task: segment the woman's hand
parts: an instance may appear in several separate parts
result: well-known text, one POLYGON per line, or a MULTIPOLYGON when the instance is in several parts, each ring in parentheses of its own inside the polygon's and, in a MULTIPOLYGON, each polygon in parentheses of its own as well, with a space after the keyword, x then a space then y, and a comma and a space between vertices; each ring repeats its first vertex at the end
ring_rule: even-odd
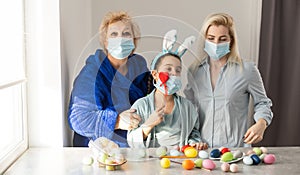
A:
POLYGON ((198 150, 203 150, 208 149, 208 144, 207 143, 199 142, 200 143, 196 143, 188 144, 191 146, 197 149, 198 150))
POLYGON ((263 119, 259 119, 256 123, 249 128, 244 136, 244 142, 248 144, 254 144, 259 142, 263 139, 264 131, 266 130, 267 126, 267 122, 263 119))
POLYGON ((140 116, 135 113, 136 111, 136 109, 131 109, 124 111, 121 113, 119 115, 116 122, 115 129, 130 130, 138 127, 138 125, 141 120, 140 116))

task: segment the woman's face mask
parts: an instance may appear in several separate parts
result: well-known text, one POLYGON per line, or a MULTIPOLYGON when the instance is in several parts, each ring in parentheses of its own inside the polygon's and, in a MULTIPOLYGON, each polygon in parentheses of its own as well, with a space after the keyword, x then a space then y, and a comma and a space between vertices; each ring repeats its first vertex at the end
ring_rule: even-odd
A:
POLYGON ((230 52, 230 42, 223 43, 217 44, 214 43, 207 40, 205 40, 205 47, 204 49, 210 57, 211 58, 215 60, 218 60, 224 56, 228 53, 230 52))
POLYGON ((182 84, 181 80, 179 76, 169 76, 169 73, 165 72, 159 72, 159 77, 156 82, 157 83, 153 83, 156 88, 160 91, 166 95, 172 95, 179 91, 181 89, 182 85, 182 84))
POLYGON ((122 59, 126 58, 130 55, 132 51, 135 47, 134 43, 132 38, 117 37, 115 38, 108 38, 108 42, 107 47, 108 52, 115 58, 118 59, 122 59))

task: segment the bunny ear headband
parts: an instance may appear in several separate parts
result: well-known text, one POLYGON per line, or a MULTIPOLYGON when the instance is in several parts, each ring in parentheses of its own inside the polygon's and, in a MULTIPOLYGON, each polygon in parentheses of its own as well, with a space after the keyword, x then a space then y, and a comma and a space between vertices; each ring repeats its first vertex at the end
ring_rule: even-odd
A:
POLYGON ((177 38, 177 31, 175 29, 168 31, 165 35, 163 41, 163 45, 162 52, 157 55, 154 59, 151 64, 151 70, 154 70, 156 63, 162 56, 169 53, 177 55, 181 58, 188 48, 190 48, 193 43, 194 43, 195 39, 195 37, 193 36, 191 36, 185 39, 183 43, 179 46, 175 52, 172 51, 173 47, 176 42, 177 38))

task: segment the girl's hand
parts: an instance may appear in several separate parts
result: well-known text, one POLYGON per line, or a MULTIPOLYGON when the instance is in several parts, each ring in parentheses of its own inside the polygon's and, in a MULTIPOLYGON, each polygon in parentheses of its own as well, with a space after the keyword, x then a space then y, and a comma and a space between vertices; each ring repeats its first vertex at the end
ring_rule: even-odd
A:
POLYGON ((208 144, 206 143, 201 142, 197 143, 194 143, 189 145, 194 147, 198 150, 203 150, 208 149, 208 144))
POLYGON ((141 125, 141 126, 143 133, 143 138, 146 139, 151 131, 153 127, 154 127, 163 121, 164 114, 164 110, 165 106, 163 106, 159 108, 154 111, 145 122, 145 123, 141 125))
POLYGON ((145 122, 143 125, 144 126, 146 126, 152 128, 157 125, 161 123, 163 120, 164 114, 164 110, 165 106, 163 106, 159 108, 154 111, 145 122))

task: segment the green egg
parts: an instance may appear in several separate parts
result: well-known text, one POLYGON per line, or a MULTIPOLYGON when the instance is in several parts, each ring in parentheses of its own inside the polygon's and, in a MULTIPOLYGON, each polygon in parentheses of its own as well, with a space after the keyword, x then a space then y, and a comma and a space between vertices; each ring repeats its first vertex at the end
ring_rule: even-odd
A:
POLYGON ((233 154, 231 152, 228 152, 224 153, 221 157, 221 161, 225 162, 229 162, 229 161, 233 160, 233 154))
POLYGON ((196 167, 198 168, 202 168, 202 164, 203 160, 202 159, 198 159, 194 161, 196 167))
POLYGON ((262 154, 262 150, 260 148, 256 147, 254 148, 253 149, 253 150, 257 156, 260 156, 262 154))

